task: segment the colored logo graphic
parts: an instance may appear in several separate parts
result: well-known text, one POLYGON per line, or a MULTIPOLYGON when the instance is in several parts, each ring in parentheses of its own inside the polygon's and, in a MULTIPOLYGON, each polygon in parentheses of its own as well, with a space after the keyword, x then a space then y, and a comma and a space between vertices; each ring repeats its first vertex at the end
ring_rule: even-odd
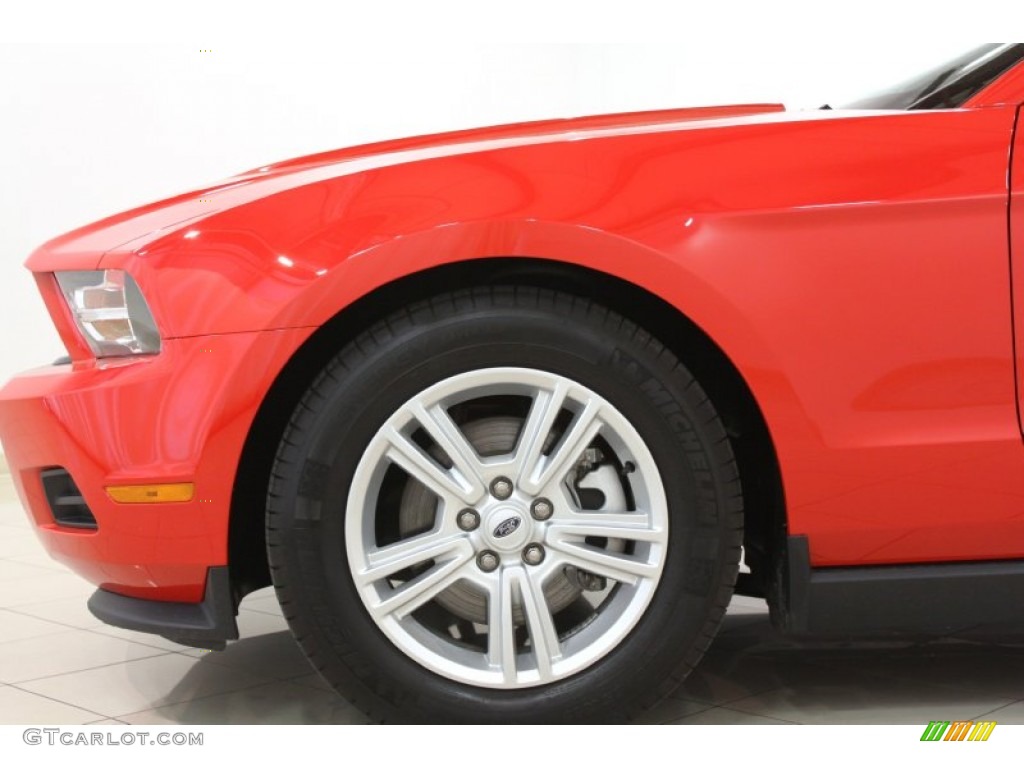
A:
POLYGON ((494 538, 501 538, 510 535, 519 528, 522 522, 521 518, 517 517, 510 517, 497 525, 493 532, 494 538))
POLYGON ((987 741, 997 723, 993 721, 938 721, 931 721, 926 728, 920 740, 925 741, 987 741))

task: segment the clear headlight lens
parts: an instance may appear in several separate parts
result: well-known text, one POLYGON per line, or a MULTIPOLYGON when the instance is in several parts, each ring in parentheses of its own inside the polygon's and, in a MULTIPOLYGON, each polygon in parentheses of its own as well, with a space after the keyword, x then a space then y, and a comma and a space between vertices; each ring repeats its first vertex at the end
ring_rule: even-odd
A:
POLYGON ((161 340, 151 313, 134 279, 123 270, 59 271, 56 278, 83 338, 97 358, 152 354, 159 353, 161 340))

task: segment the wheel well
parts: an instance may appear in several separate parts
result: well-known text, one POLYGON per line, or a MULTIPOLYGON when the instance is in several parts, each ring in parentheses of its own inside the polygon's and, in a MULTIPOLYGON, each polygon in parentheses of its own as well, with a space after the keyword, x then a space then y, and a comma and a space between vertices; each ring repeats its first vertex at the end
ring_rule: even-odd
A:
POLYGON ((310 337, 281 371, 259 409, 244 446, 233 489, 229 529, 229 560, 236 602, 251 591, 271 584, 267 565, 264 515, 269 475, 279 440, 297 403, 320 370, 348 342, 364 329, 407 303, 432 294, 481 285, 514 284, 546 288, 592 298, 643 327, 673 351, 703 386, 725 423, 739 466, 745 505, 745 560, 753 573, 741 579, 736 589, 747 594, 764 594, 773 572, 772 558, 785 540, 785 514, 780 472, 770 434, 755 399, 734 365, 709 337, 674 307, 647 291, 606 274, 558 262, 517 258, 498 258, 452 264, 417 273, 384 286, 342 310, 310 337))

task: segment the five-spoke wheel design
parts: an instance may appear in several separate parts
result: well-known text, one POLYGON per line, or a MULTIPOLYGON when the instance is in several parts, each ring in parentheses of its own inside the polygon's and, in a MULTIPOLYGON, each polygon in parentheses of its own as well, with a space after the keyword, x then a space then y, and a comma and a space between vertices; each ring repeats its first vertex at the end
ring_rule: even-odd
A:
POLYGON ((665 491, 657 464, 641 437, 620 411, 593 390, 561 375, 529 368, 498 367, 465 372, 443 380, 410 398, 379 428, 356 467, 347 502, 345 533, 349 569, 363 604, 377 626, 405 654, 431 671, 461 683, 494 688, 520 688, 550 683, 583 670, 615 648, 642 617, 655 592, 665 563, 669 521, 665 491))

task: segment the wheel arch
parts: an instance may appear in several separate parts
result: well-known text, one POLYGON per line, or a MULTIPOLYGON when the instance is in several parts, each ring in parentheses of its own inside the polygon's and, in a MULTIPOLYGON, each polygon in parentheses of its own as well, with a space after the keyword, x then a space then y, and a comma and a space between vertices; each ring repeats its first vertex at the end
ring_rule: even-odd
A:
POLYGON ((424 296, 481 285, 512 284, 543 288, 588 297, 642 326, 673 351, 708 392, 724 422, 736 453, 744 492, 746 560, 753 574, 742 578, 737 591, 763 595, 775 570, 772 558, 785 541, 786 524, 782 479, 774 443, 762 410, 740 371, 718 344, 693 321, 662 298, 627 280, 576 264, 528 257, 501 257, 461 261, 428 268, 377 287, 328 319, 294 354, 272 383, 249 429, 235 477, 230 508, 228 553, 235 599, 270 584, 264 525, 264 510, 270 472, 279 439, 299 399, 328 360, 361 331, 406 304, 424 296))

